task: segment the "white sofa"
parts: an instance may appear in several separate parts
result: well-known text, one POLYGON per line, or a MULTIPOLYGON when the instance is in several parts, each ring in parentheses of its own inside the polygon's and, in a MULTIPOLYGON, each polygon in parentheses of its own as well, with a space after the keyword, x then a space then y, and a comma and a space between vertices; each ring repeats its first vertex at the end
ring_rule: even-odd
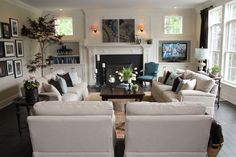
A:
POLYGON ((114 142, 115 137, 114 130, 114 116, 113 107, 111 102, 101 101, 87 101, 69 102, 49 101, 47 102, 40 102, 34 105, 34 109, 35 115, 27 117, 29 128, 31 141, 33 149, 33 156, 36 157, 114 157, 114 142))
POLYGON ((153 81, 153 82, 151 90, 151 94, 156 101, 159 102, 199 102, 203 103, 206 108, 206 112, 210 115, 214 116, 214 108, 216 96, 217 94, 218 86, 213 79, 207 76, 200 74, 194 72, 189 70, 185 70, 183 75, 191 75, 191 79, 196 79, 196 86, 206 87, 208 84, 213 82, 213 85, 208 93, 198 89, 190 90, 182 90, 178 93, 172 91, 172 86, 164 84, 163 83, 163 77, 159 77, 157 81, 153 81))
POLYGON ((42 86, 43 83, 49 83, 47 82, 51 79, 55 79, 58 73, 59 74, 65 74, 66 72, 62 70, 58 70, 54 72, 44 76, 44 77, 37 78, 40 84, 39 89, 39 94, 42 95, 48 95, 50 98, 50 100, 68 101, 77 101, 82 100, 89 95, 88 94, 87 84, 86 82, 82 82, 77 85, 72 87, 68 87, 68 91, 67 93, 62 95, 63 96, 58 96, 57 94, 49 92, 45 92, 44 88, 42 86))
POLYGON ((127 104, 126 109, 126 126, 125 149, 125 157, 207 157, 207 149, 210 132, 212 117, 208 115, 204 115, 205 111, 205 107, 198 104, 182 104, 178 102, 171 103, 143 102, 135 102, 127 104))

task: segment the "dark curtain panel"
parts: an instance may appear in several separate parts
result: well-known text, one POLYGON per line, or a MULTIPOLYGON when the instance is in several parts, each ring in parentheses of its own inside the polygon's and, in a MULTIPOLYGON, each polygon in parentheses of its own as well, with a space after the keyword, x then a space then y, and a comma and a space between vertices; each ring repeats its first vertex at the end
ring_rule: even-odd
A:
POLYGON ((207 48, 208 46, 208 14, 209 10, 213 7, 211 5, 210 7, 203 9, 200 14, 201 14, 201 28, 200 39, 200 43, 199 47, 201 48, 204 47, 202 48, 207 48))
MULTIPOLYGON (((208 48, 208 13, 211 8, 213 7, 211 6, 207 8, 206 8, 202 10, 201 9, 200 15, 201 13, 201 26, 200 39, 200 43, 199 47, 202 48, 208 48)), ((207 69, 206 69, 208 62, 207 64, 207 60, 205 60, 204 63, 206 63, 206 66, 203 67, 203 71, 205 71, 206 73, 207 69)))

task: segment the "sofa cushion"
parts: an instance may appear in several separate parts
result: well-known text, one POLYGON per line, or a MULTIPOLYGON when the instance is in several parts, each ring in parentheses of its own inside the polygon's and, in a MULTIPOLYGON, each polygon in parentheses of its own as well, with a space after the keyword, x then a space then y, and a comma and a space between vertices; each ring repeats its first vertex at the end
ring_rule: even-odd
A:
POLYGON ((182 79, 180 77, 178 77, 176 78, 175 79, 173 83, 172 90, 174 92, 176 92, 178 86, 182 79))
POLYGON ((180 82, 176 90, 177 94, 181 89, 184 84, 185 84, 189 81, 191 80, 180 80, 180 82))
POLYGON ((205 108, 201 103, 189 102, 170 102, 166 103, 148 102, 131 102, 126 105, 126 114, 129 115, 172 115, 204 115, 205 113, 205 108))
POLYGON ((79 84, 80 82, 81 84, 81 78, 79 78, 77 72, 69 72, 70 77, 72 81, 72 85, 75 86, 79 84))
POLYGON ((215 81, 209 77, 201 74, 195 74, 194 77, 197 81, 196 84, 196 90, 201 90, 199 91, 208 92, 206 93, 210 92, 213 87, 215 83, 215 81))
POLYGON ((184 84, 183 85, 181 88, 181 90, 194 90, 194 89, 196 85, 196 79, 192 79, 194 80, 191 80, 187 82, 184 84))
POLYGON ((60 82, 58 82, 53 79, 51 79, 51 81, 50 79, 48 83, 52 85, 58 90, 60 94, 63 94, 61 87, 59 83, 60 82))
POLYGON ((176 78, 178 77, 178 74, 177 74, 173 72, 172 72, 168 78, 165 84, 170 85, 172 86, 175 79, 176 78))
POLYGON ((65 73, 67 74, 56 74, 60 77, 61 77, 66 81, 67 87, 72 87, 73 86, 72 81, 70 77, 69 73, 65 73))
POLYGON ((65 79, 62 78, 57 76, 56 80, 59 84, 62 90, 62 93, 65 94, 67 93, 67 85, 65 79))
POLYGON ((43 115, 52 116, 59 115, 57 116, 64 115, 85 115, 83 116, 92 115, 113 115, 113 107, 112 102, 106 101, 87 101, 67 102, 67 103, 60 101, 61 102, 55 101, 49 101, 47 102, 39 102, 34 105, 34 110, 36 115, 43 115))
POLYGON ((163 84, 166 84, 167 79, 168 79, 171 74, 170 70, 169 72, 168 70, 164 78, 162 79, 164 79, 163 84))

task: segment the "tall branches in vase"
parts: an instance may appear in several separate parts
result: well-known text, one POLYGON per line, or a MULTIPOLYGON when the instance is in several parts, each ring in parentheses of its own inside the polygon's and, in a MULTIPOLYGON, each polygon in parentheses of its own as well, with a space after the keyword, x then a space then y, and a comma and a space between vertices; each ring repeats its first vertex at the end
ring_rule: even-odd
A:
POLYGON ((44 15, 46 16, 40 17, 37 19, 33 20, 29 18, 28 19, 27 24, 29 25, 23 25, 23 26, 21 30, 21 35, 37 41, 39 44, 40 49, 38 53, 35 54, 33 59, 31 60, 29 64, 27 64, 27 68, 29 72, 34 72, 38 69, 41 69, 41 76, 43 76, 43 68, 45 68, 49 63, 46 62, 46 57, 45 59, 46 54, 46 50, 49 45, 57 43, 60 43, 60 41, 63 36, 61 35, 57 35, 56 33, 55 26, 55 22, 56 18, 54 18, 49 15, 44 15))

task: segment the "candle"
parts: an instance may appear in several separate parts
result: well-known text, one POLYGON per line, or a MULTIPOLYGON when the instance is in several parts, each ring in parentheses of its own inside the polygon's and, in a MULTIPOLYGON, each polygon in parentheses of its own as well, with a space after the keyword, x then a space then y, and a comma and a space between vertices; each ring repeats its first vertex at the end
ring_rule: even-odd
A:
POLYGON ((105 63, 102 63, 102 68, 105 68, 106 67, 105 63))
POLYGON ((98 53, 97 57, 97 61, 100 61, 100 55, 98 53))

